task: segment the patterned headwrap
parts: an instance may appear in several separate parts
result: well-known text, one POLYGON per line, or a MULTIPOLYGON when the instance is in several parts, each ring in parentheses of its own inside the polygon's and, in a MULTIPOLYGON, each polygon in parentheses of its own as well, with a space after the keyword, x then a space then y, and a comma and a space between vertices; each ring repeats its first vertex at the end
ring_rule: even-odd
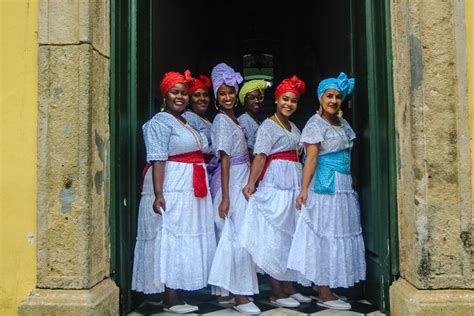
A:
POLYGON ((330 78, 322 80, 319 84, 317 89, 318 99, 320 100, 325 91, 329 89, 333 89, 339 91, 343 100, 345 99, 347 95, 351 94, 354 88, 355 84, 355 78, 348 79, 347 75, 342 71, 337 78, 330 78))
POLYGON ((298 97, 304 93, 305 91, 305 83, 299 79, 296 75, 295 75, 290 78, 284 79, 277 87, 275 91, 275 99, 278 99, 283 93, 287 92, 291 92, 295 93, 298 97))
POLYGON ((199 78, 193 78, 193 80, 189 83, 188 88, 189 86, 188 91, 189 95, 192 95, 196 90, 200 89, 209 90, 210 86, 211 88, 211 83, 210 79, 206 76, 204 75, 200 75, 199 78))
POLYGON ((230 67, 224 63, 220 63, 214 67, 211 73, 211 78, 213 86, 214 94, 216 97, 217 93, 217 89, 224 84, 228 86, 234 87, 237 94, 238 90, 238 86, 243 80, 243 79, 240 73, 236 72, 230 67))
POLYGON ((245 96, 249 93, 258 90, 263 94, 265 89, 268 87, 267 82, 264 80, 250 80, 252 81, 245 82, 241 89, 239 93, 239 99, 242 105, 243 103, 244 105, 245 96))
POLYGON ((193 80, 191 76, 190 70, 186 70, 183 75, 178 72, 169 72, 165 73, 161 81, 160 86, 160 90, 163 97, 164 97, 169 90, 175 85, 179 83, 186 84, 184 85, 189 85, 193 80))

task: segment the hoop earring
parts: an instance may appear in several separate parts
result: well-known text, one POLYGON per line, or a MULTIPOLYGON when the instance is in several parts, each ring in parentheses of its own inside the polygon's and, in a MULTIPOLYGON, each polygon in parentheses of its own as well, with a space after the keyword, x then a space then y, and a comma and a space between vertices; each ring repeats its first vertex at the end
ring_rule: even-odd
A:
POLYGON ((161 112, 162 112, 166 110, 166 105, 165 98, 163 98, 163 101, 161 105, 161 110, 160 108, 161 112))
POLYGON ((239 104, 239 102, 237 99, 234 105, 234 109, 235 107, 236 109, 239 104))
POLYGON ((219 107, 216 99, 214 102, 215 109, 218 111, 219 111, 219 107))
POLYGON ((337 115, 337 117, 342 118, 343 116, 343 111, 342 110, 338 110, 337 115))

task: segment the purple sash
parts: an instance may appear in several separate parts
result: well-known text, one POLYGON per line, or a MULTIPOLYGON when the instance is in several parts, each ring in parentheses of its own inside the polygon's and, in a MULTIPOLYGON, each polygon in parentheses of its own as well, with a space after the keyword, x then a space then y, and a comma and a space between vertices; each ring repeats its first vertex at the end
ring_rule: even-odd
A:
MULTIPOLYGON (((207 167, 208 174, 210 175, 210 191, 213 198, 221 186, 221 165, 220 161, 217 157, 213 157, 209 163, 207 167)), ((236 156, 230 157, 230 165, 236 165, 243 164, 249 162, 249 155, 246 153, 236 156)))

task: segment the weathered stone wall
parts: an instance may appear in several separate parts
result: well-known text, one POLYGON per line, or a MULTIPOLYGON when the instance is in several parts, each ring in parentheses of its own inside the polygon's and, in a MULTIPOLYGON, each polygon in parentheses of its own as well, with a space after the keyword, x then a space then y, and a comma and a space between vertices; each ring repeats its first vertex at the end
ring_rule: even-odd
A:
POLYGON ((38 203, 39 240, 38 255, 38 288, 65 288, 78 289, 89 288, 108 276, 108 229, 104 175, 106 167, 108 136, 108 97, 109 75, 108 41, 91 30, 102 30, 100 34, 108 34, 109 16, 108 9, 103 1, 42 1, 40 5, 39 60, 39 114, 38 203))
POLYGON ((38 145, 38 219, 37 288, 20 307, 20 314, 59 314, 68 305, 75 306, 77 314, 118 314, 118 290, 109 278, 109 228, 108 221, 107 178, 109 131, 109 1, 93 0, 64 1, 60 0, 42 0, 39 6, 39 94, 38 145), (48 311, 43 310, 49 304, 48 311))
POLYGON ((466 60, 465 51, 466 47, 463 20, 463 1, 392 0, 392 38, 394 65, 394 90, 398 144, 398 198, 401 276, 418 289, 473 288, 470 261, 471 208, 469 128, 466 77, 465 70, 466 60))

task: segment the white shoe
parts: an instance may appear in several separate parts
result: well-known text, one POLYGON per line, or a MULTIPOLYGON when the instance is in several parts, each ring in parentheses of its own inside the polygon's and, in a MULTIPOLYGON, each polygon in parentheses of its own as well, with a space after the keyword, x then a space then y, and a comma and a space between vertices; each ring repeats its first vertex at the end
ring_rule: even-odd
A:
POLYGON ((301 303, 309 303, 313 300, 309 297, 305 296, 300 293, 295 293, 291 295, 290 296, 290 297, 301 303))
POLYGON ((261 311, 253 302, 249 302, 249 303, 237 305, 235 305, 232 307, 241 313, 246 314, 260 314, 261 312, 261 311))
POLYGON ((193 305, 190 305, 186 303, 184 304, 176 305, 169 307, 164 307, 163 310, 165 311, 174 313, 179 314, 184 314, 192 312, 198 311, 198 307, 193 305))
POLYGON ((339 299, 335 300, 332 300, 323 302, 319 301, 318 300, 317 305, 331 309, 338 310, 349 310, 351 309, 351 305, 350 304, 339 299))
POLYGON ((217 300, 218 304, 228 305, 231 304, 235 304, 235 298, 229 298, 231 299, 223 300, 217 300))
MULTIPOLYGON (((348 302, 348 300, 346 296, 340 295, 336 293, 332 293, 335 297, 343 301, 348 302)), ((318 300, 318 296, 310 296, 310 299, 317 301, 318 300)))
POLYGON ((281 307, 284 307, 295 308, 300 306, 300 302, 299 302, 295 299, 291 297, 287 297, 289 298, 271 299, 270 298, 271 303, 275 304, 281 307))

